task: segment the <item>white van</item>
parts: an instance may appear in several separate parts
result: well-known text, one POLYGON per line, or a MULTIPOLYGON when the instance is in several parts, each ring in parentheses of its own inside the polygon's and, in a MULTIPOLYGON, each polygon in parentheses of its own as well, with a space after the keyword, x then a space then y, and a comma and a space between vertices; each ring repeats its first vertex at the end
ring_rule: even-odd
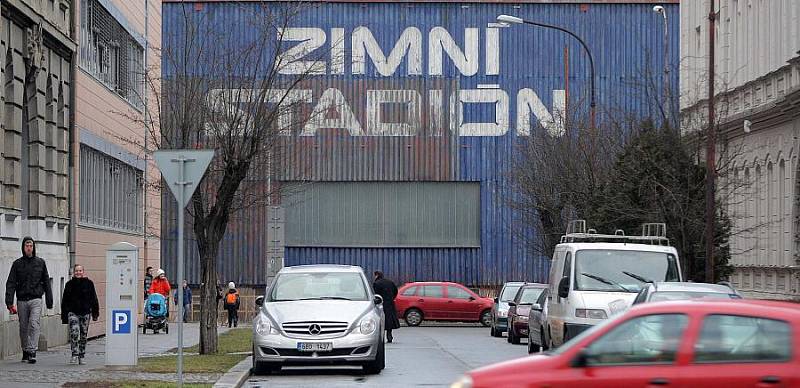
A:
POLYGON ((630 307, 638 292, 649 282, 683 281, 677 250, 669 245, 664 224, 644 224, 642 236, 626 236, 619 230, 613 235, 600 235, 591 230, 585 232, 585 220, 571 222, 567 233, 556 247, 552 259, 549 277, 550 291, 547 300, 547 337, 551 350, 612 315, 626 310, 630 307))

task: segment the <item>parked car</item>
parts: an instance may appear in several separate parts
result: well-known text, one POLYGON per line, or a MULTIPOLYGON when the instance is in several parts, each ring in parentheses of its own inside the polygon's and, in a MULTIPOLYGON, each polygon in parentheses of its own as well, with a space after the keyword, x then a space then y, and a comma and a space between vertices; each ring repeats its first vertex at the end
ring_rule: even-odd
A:
POLYGON ((418 326, 425 320, 479 322, 487 327, 491 325, 491 311, 494 303, 492 299, 481 297, 461 284, 448 282, 415 282, 405 284, 399 289, 395 304, 398 312, 409 326, 418 326))
POLYGON ((264 295, 257 298, 256 303, 259 309, 253 323, 252 353, 253 371, 258 374, 279 370, 283 365, 304 364, 330 364, 343 363, 361 365, 367 374, 379 374, 385 365, 384 336, 384 320, 380 297, 373 294, 369 281, 362 269, 356 266, 322 265, 309 265, 282 268, 264 295))
POLYGON ((513 300, 509 302, 508 321, 508 335, 507 339, 509 343, 515 344, 519 344, 521 338, 528 336, 528 325, 529 313, 532 305, 548 286, 547 284, 533 283, 525 283, 518 291, 513 300))
POLYGON ((477 387, 591 387, 596 388, 662 386, 717 388, 760 387, 800 387, 800 331, 800 310, 794 303, 766 301, 693 299, 684 301, 649 303, 638 305, 589 329, 553 351, 488 366, 469 372, 450 387, 456 388, 477 387))
POLYGON ((603 235, 587 231, 584 220, 571 221, 567 235, 562 236, 561 243, 556 246, 550 268, 547 323, 545 328, 548 332, 549 347, 554 348, 613 315, 626 311, 631 305, 640 290, 648 283, 655 281, 683 281, 677 250, 668 243, 665 224, 644 224, 642 236, 627 236, 619 230, 613 235, 603 235))
POLYGON ((507 317, 509 307, 508 302, 512 300, 519 289, 526 282, 506 282, 503 286, 499 294, 494 300, 494 304, 492 309, 491 336, 494 337, 501 337, 503 332, 507 331, 508 326, 507 323, 508 322, 507 317))
POLYGON ((531 307, 529 314, 528 325, 528 352, 529 354, 549 349, 548 346, 548 339, 546 336, 546 331, 544 328, 546 323, 547 309, 546 301, 550 289, 545 289, 539 296, 536 301, 531 307))
POLYGON ((639 304, 649 302, 676 300, 681 300, 697 298, 712 298, 735 299, 742 299, 741 295, 728 284, 691 283, 687 282, 656 282, 643 287, 632 304, 639 304))

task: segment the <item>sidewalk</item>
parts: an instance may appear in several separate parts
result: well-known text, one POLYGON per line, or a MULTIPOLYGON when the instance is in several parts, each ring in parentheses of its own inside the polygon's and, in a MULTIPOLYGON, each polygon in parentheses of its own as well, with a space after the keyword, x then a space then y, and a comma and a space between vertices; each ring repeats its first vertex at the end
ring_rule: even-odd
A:
MULTIPOLYGON (((0 388, 9 388, 22 386, 39 388, 59 387, 62 383, 71 382, 125 380, 146 380, 177 381, 177 374, 146 373, 133 371, 111 370, 105 368, 105 338, 87 341, 85 365, 68 365, 71 354, 69 345, 54 347, 45 352, 37 352, 37 364, 21 363, 21 353, 0 361, 0 388)), ((177 323, 170 322, 170 334, 158 333, 138 334, 139 346, 139 356, 144 357, 167 354, 170 349, 177 348, 177 323)), ((183 340, 185 348, 199 343, 199 323, 185 323, 183 329, 183 340)), ((184 374, 184 382, 214 383, 222 374, 184 374)), ((218 327, 218 334, 226 332, 228 327, 218 327)))

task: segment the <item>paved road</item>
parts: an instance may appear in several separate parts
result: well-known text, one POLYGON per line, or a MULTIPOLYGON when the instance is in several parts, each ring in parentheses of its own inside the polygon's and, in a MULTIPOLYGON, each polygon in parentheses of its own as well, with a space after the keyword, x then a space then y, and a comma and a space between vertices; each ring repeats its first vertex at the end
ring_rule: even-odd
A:
POLYGON ((404 387, 413 386, 438 387, 447 386, 466 371, 495 362, 527 356, 527 348, 524 341, 521 345, 510 345, 505 338, 494 338, 489 335, 489 329, 481 327, 474 327, 452 326, 454 327, 404 327, 396 331, 394 342, 386 345, 386 368, 379 376, 364 376, 359 368, 337 367, 325 367, 321 368, 303 367, 286 368, 274 375, 262 376, 252 376, 244 386, 249 388, 284 387, 404 387))

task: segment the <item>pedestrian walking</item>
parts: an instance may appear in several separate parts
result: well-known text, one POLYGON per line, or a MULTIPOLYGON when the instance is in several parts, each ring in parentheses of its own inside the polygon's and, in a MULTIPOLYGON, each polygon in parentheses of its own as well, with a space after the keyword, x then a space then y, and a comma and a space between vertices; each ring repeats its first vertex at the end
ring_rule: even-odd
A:
POLYGON ((30 237, 24 237, 22 243, 22 256, 13 262, 6 284, 5 302, 10 314, 19 314, 19 334, 23 352, 22 361, 32 364, 36 363, 36 353, 40 332, 40 319, 42 312, 42 294, 45 294, 46 308, 53 309, 53 296, 47 267, 44 259, 36 256, 35 241, 30 237), (13 304, 15 295, 17 304, 13 304))
MULTIPOLYGON (((188 285, 188 281, 184 280, 182 289, 183 293, 183 304, 184 308, 183 313, 183 322, 188 322, 188 316, 189 318, 192 302, 192 294, 191 290, 188 285)), ((179 304, 178 295, 179 290, 176 290, 174 294, 174 299, 177 306, 178 302, 179 304)))
POLYGON ((383 300, 382 304, 385 318, 386 342, 391 343, 393 342, 392 330, 400 328, 400 323, 394 301, 398 293, 398 290, 394 282, 384 277, 383 271, 374 271, 374 278, 373 289, 375 293, 381 296, 383 300))
POLYGON ((164 296, 165 304, 166 302, 167 317, 169 317, 169 307, 168 303, 171 289, 169 282, 166 277, 165 272, 161 269, 157 269, 155 272, 154 278, 150 287, 148 291, 149 294, 158 293, 164 296))
POLYGON ((155 276, 150 287, 148 291, 150 294, 154 293, 158 293, 162 294, 165 298, 169 299, 171 288, 169 282, 166 277, 165 272, 161 269, 157 269, 155 275, 155 276))
MULTIPOLYGON (((218 284, 216 287, 216 295, 217 307, 219 307, 219 302, 223 300, 225 293, 222 286, 218 284)), ((217 320, 218 324, 223 327, 225 326, 225 322, 224 315, 222 319, 221 320, 218 313, 217 320)), ((223 303, 223 310, 224 308, 224 301, 223 303)))
POLYGON ((65 284, 61 305, 61 316, 62 324, 69 324, 69 329, 71 352, 70 364, 83 364, 89 324, 89 319, 97 321, 99 314, 99 303, 93 282, 85 276, 83 265, 77 264, 73 268, 73 277, 65 284))
POLYGON ((238 292, 235 287, 234 282, 228 282, 228 291, 224 298, 224 307, 228 312, 228 327, 237 327, 238 323, 238 311, 240 304, 240 300, 238 292))
POLYGON ((148 266, 145 273, 144 278, 144 285, 143 289, 144 291, 144 299, 146 300, 149 295, 149 290, 152 284, 153 278, 153 267, 149 266, 148 266))

